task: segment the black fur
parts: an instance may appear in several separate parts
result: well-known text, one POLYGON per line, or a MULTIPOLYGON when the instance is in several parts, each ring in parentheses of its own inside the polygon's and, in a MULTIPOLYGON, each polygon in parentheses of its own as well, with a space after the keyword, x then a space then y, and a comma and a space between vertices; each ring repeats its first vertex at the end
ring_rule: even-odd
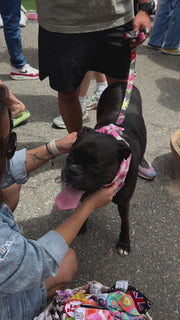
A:
MULTIPOLYGON (((82 131, 78 133, 78 138, 72 147, 67 159, 66 165, 62 172, 62 179, 68 184, 80 190, 84 190, 87 194, 95 191, 106 184, 111 183, 116 174, 123 159, 128 157, 131 152, 132 156, 129 170, 123 187, 116 195, 113 200, 118 206, 119 213, 122 221, 119 239, 117 246, 120 255, 125 255, 130 252, 129 225, 129 208, 130 200, 133 195, 136 185, 138 170, 138 166, 144 154, 146 146, 146 130, 142 114, 142 103, 139 90, 134 86, 132 90, 130 101, 122 127, 124 128, 122 137, 128 142, 130 149, 124 141, 119 141, 109 134, 98 133, 93 129, 84 127, 82 131)), ((99 101, 97 111, 97 123, 94 129, 98 129, 111 123, 115 123, 121 108, 127 84, 118 82, 109 86, 102 94, 99 101)))

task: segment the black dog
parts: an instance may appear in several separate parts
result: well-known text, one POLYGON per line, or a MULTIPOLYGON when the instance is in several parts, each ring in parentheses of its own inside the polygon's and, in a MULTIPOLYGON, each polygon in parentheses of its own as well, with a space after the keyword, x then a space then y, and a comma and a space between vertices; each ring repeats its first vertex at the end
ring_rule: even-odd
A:
POLYGON ((96 132, 96 130, 111 123, 115 124, 121 109, 126 88, 126 83, 117 82, 107 87, 101 96, 98 104, 97 113, 97 123, 94 129, 84 127, 82 131, 78 133, 78 137, 76 141, 73 145, 67 159, 66 165, 62 172, 62 177, 63 181, 79 190, 84 190, 86 194, 94 192, 103 186, 112 182, 118 170, 123 159, 127 159, 131 152, 132 156, 130 166, 123 186, 113 198, 113 202, 118 205, 119 213, 122 221, 119 239, 117 246, 120 255, 127 255, 130 251, 129 226, 129 208, 130 200, 134 192, 136 184, 138 172, 138 166, 144 154, 146 146, 146 130, 142 114, 142 103, 140 94, 138 89, 134 85, 133 87, 129 103, 122 126, 124 129, 122 135, 123 140, 116 140, 113 135, 96 132))

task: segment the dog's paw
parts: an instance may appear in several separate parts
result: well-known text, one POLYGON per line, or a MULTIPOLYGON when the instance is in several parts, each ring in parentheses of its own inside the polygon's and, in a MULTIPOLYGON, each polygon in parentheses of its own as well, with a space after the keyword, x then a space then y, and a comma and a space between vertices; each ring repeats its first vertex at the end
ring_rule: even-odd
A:
POLYGON ((126 243, 121 244, 123 243, 119 244, 118 243, 117 248, 118 254, 121 256, 126 256, 130 253, 131 249, 130 248, 130 244, 128 243, 124 244, 126 243))
POLYGON ((127 256, 129 253, 127 251, 120 248, 117 248, 118 252, 119 255, 122 256, 127 256))

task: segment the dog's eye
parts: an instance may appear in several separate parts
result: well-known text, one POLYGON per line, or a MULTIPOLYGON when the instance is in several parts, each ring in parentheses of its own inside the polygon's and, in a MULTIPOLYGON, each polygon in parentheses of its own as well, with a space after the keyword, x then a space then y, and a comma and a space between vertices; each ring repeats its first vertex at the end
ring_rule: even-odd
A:
POLYGON ((81 136, 82 132, 82 130, 77 133, 77 138, 79 138, 81 136))

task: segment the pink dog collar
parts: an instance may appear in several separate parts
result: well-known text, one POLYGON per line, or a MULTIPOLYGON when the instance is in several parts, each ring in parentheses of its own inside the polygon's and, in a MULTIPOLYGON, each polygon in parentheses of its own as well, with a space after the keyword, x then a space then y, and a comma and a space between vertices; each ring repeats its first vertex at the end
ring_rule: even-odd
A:
MULTIPOLYGON (((130 154, 128 158, 123 160, 117 173, 115 177, 111 183, 104 186, 104 187, 111 186, 116 180, 118 183, 118 188, 116 192, 116 193, 123 187, 129 168, 132 155, 130 154)), ((110 134, 116 138, 118 140, 122 140, 129 146, 128 144, 121 136, 124 129, 121 127, 117 126, 113 124, 109 124, 108 126, 105 126, 95 131, 102 133, 109 134, 110 134)))

